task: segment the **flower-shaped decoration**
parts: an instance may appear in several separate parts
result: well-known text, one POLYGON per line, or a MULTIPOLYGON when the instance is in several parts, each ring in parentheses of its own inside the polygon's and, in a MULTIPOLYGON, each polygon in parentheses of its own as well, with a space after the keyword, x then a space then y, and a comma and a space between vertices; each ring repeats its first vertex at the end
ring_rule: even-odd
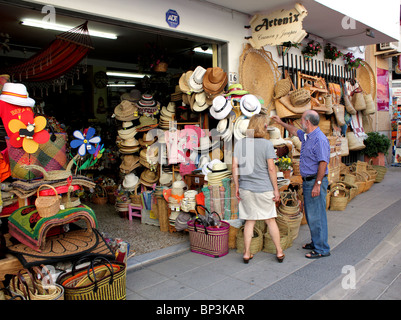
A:
POLYGON ((277 165, 280 171, 288 170, 291 169, 292 163, 291 159, 289 157, 285 156, 280 158, 276 161, 276 165, 277 165))
POLYGON ((10 143, 13 147, 18 148, 22 147, 25 152, 30 153, 34 153, 38 150, 39 144, 43 144, 47 142, 50 136, 47 130, 44 130, 48 121, 42 116, 38 116, 34 118, 33 113, 29 112, 23 112, 19 119, 14 119, 10 120, 9 124, 9 128, 12 134, 10 138, 10 143))
POLYGON ((101 139, 99 136, 94 136, 95 132, 94 128, 89 127, 86 132, 86 134, 81 132, 78 130, 74 131, 73 134, 76 139, 75 139, 70 142, 70 146, 73 148, 78 148, 78 154, 82 157, 86 155, 86 150, 90 154, 94 154, 96 151, 96 146, 95 146, 91 144, 96 144, 100 143, 101 139))
POLYGON ((308 59, 312 57, 317 55, 321 50, 322 48, 319 42, 316 42, 312 40, 310 41, 309 41, 302 51, 302 54, 308 59))

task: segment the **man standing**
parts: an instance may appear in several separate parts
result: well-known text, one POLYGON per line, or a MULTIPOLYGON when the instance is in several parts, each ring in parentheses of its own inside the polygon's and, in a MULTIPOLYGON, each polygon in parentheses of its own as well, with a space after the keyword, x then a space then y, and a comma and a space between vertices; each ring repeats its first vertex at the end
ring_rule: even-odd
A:
POLYGON ((328 243, 328 234, 326 204, 326 199, 328 184, 327 173, 328 175, 328 164, 330 160, 330 145, 327 138, 318 126, 320 118, 318 113, 312 110, 308 110, 303 113, 301 120, 302 130, 284 122, 277 116, 270 117, 281 125, 293 135, 297 135, 302 143, 300 158, 300 171, 303 182, 303 191, 305 212, 308 225, 310 229, 311 237, 311 243, 305 244, 303 248, 311 251, 304 256, 307 258, 313 259, 330 256, 330 247, 328 243))

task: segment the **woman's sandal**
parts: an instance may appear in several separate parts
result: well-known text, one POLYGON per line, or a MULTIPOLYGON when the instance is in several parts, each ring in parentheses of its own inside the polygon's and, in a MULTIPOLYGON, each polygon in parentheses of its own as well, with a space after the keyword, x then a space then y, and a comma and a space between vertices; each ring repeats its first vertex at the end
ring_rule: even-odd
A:
POLYGON ((277 261, 280 263, 282 263, 284 261, 285 255, 284 253, 282 256, 276 256, 277 261))
POLYGON ((247 264, 249 263, 249 259, 250 261, 253 257, 253 255, 251 255, 248 259, 244 258, 243 257, 243 261, 246 265, 247 264))
POLYGON ((325 254, 321 254, 314 251, 312 251, 304 256, 309 259, 318 259, 316 258, 326 257, 330 256, 330 253, 325 254))

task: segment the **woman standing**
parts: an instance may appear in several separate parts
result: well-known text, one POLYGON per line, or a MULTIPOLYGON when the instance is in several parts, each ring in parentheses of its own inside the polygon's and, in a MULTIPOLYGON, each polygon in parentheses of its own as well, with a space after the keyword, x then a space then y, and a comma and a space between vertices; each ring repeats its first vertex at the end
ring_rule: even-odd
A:
POLYGON ((264 220, 268 227, 271 237, 276 248, 276 255, 278 262, 284 261, 284 254, 280 244, 280 236, 278 227, 275 218, 277 216, 275 202, 279 201, 280 195, 278 188, 276 170, 274 160, 276 156, 272 143, 265 138, 267 134, 268 126, 268 119, 267 115, 257 114, 251 117, 248 127, 246 137, 237 141, 234 147, 233 162, 232 172, 236 189, 236 196, 239 202, 239 218, 246 220, 244 230, 244 250, 243 259, 244 263, 248 263, 253 257, 250 251, 250 246, 253 235, 253 231, 256 220, 264 220))

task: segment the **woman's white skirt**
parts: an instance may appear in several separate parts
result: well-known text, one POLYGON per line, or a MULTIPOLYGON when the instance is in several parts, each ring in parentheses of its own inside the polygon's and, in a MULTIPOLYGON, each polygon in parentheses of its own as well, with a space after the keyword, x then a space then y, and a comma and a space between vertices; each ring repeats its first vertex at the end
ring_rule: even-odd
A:
POLYGON ((273 202, 274 192, 272 191, 268 191, 260 193, 256 193, 251 191, 239 188, 239 193, 241 200, 239 203, 239 218, 245 220, 264 220, 277 217, 276 206, 274 200, 273 202))

